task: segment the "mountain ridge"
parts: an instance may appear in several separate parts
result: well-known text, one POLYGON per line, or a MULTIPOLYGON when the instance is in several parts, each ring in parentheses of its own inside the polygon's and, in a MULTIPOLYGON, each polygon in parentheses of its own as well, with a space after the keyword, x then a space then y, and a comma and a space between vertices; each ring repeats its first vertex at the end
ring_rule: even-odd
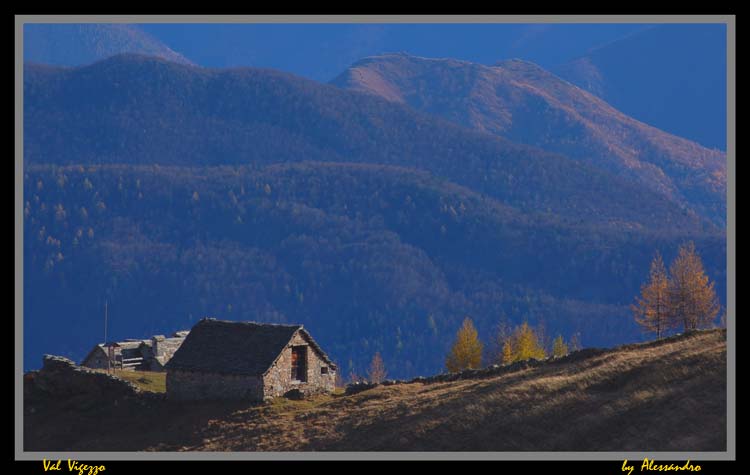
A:
POLYGON ((365 92, 433 114, 462 125, 571 157, 615 173, 621 173, 640 183, 681 203, 688 203, 719 223, 725 222, 726 158, 722 153, 707 149, 685 139, 668 134, 629 117, 587 92, 528 61, 510 60, 487 66, 460 60, 420 58, 406 54, 392 54, 366 58, 356 63, 331 82, 339 87, 365 92))
POLYGON ((708 147, 726 150, 726 93, 727 47, 726 26, 718 24, 687 25, 683 24, 663 24, 653 26, 599 46, 572 60, 553 67, 552 71, 636 118, 671 133, 687 137, 708 147))
POLYGON ((24 27, 24 61, 73 67, 92 63, 122 53, 141 53, 160 57, 179 63, 194 64, 181 54, 173 50, 154 36, 135 25, 118 23, 107 24, 103 23, 56 24, 26 23, 24 27))
POLYGON ((40 74, 33 68, 25 68, 25 159, 30 163, 110 163, 208 165, 281 162, 306 160, 344 162, 351 161, 400 165, 423 169, 512 203, 523 203, 524 210, 546 210, 579 219, 620 219, 622 213, 635 216, 623 203, 614 203, 612 195, 631 201, 637 195, 649 196, 656 209, 674 208, 672 215, 684 214, 683 206, 658 203, 665 200, 610 173, 564 157, 484 133, 477 132, 378 98, 371 98, 278 71, 249 68, 214 70, 176 64, 139 55, 123 55, 81 68, 40 74), (577 195, 594 194, 583 200, 577 195), (595 208, 585 213, 578 210, 595 208))

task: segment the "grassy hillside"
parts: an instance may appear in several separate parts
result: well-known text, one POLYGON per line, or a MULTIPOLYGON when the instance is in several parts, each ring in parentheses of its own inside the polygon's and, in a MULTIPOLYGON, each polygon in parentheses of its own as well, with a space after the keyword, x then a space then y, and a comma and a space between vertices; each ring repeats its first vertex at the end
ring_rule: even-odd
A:
POLYGON ((140 390, 155 393, 164 393, 166 390, 166 372, 164 372, 118 370, 112 370, 110 374, 135 384, 140 390))
POLYGON ((24 449, 87 451, 110 450, 303 451, 526 451, 722 451, 726 449, 726 331, 710 330, 645 344, 620 347, 609 351, 574 354, 564 359, 501 375, 433 384, 413 383, 379 387, 349 396, 338 394, 305 401, 277 400, 271 404, 257 406, 244 403, 178 403, 154 400, 132 406, 105 401, 84 411, 72 402, 39 393, 28 387, 24 419, 24 449))

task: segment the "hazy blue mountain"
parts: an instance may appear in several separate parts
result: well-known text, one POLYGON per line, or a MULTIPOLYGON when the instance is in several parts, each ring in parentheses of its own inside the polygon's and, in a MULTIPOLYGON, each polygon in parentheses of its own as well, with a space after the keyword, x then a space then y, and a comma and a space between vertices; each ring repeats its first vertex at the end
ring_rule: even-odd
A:
POLYGON ((330 80, 360 57, 404 50, 412 54, 434 57, 449 57, 490 64, 500 59, 521 57, 546 66, 552 66, 572 59, 599 45, 645 27, 638 24, 476 24, 143 24, 138 26, 202 66, 215 67, 249 66, 279 69, 322 82, 330 80))
POLYGON ((642 338, 627 309, 646 276, 653 252, 658 249, 670 261, 680 243, 693 239, 721 296, 725 291, 726 233, 691 210, 638 183, 579 160, 452 123, 404 104, 275 71, 246 68, 219 70, 178 64, 141 55, 121 55, 79 68, 26 65, 24 77, 24 223, 25 367, 37 367, 43 352, 61 353, 79 360, 101 338, 103 302, 109 300, 111 338, 138 338, 185 328, 203 316, 305 324, 343 368, 363 372, 373 353, 380 350, 393 377, 432 373, 442 368, 446 350, 464 316, 471 314, 489 346, 493 328, 503 317, 514 323, 544 321, 549 335, 580 332, 585 345, 608 345, 642 338))
POLYGON ((156 56, 175 62, 189 64, 189 60, 179 53, 175 52, 159 40, 136 26, 127 24, 53 24, 31 23, 24 25, 24 61, 54 65, 75 66, 88 64, 120 53, 136 53, 156 56))
POLYGON ((721 24, 665 24, 651 27, 594 49, 586 54, 552 69, 558 75, 604 99, 615 107, 637 119, 671 133, 691 139, 706 146, 726 150, 726 66, 726 26, 721 24))
POLYGON ((694 209, 718 223, 726 221, 726 155, 639 122, 617 110, 597 97, 576 87, 532 63, 519 60, 504 61, 491 67, 452 59, 432 59, 403 54, 389 54, 366 58, 356 63, 332 82, 340 87, 373 95, 435 115, 465 126, 569 156, 605 170, 631 178, 646 187, 694 209))
POLYGON ((27 162, 66 164, 126 163, 194 166, 314 161, 377 163, 419 168, 497 198, 524 211, 554 214, 576 221, 584 220, 617 227, 624 225, 640 227, 668 223, 676 229, 706 226, 697 214, 642 186, 594 166, 485 133, 474 131, 369 94, 350 91, 276 71, 246 68, 219 70, 187 66, 143 56, 123 55, 75 69, 28 66, 24 79, 24 151, 27 162), (638 208, 645 199, 652 204, 647 214, 638 208))
POLYGON ((572 24, 512 24, 92 24, 29 24, 25 31, 25 60, 49 64, 82 65, 119 53, 128 52, 155 55, 176 62, 193 62, 208 67, 251 66, 278 69, 323 82, 329 81, 360 58, 391 52, 406 52, 413 55, 438 58, 453 58, 489 65, 512 58, 519 58, 535 63, 596 94, 627 114, 656 127, 711 147, 726 149, 725 94, 726 43, 724 25, 572 24))

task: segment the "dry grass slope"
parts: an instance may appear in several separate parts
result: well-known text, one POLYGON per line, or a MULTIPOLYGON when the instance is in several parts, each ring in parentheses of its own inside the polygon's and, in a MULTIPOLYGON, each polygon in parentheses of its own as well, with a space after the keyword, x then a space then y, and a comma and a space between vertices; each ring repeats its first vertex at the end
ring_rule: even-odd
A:
POLYGON ((115 370, 112 374, 117 377, 133 383, 141 390, 156 393, 165 393, 166 389, 166 372, 138 371, 131 371, 115 370))
POLYGON ((137 412, 119 406, 93 414, 63 413, 51 405, 26 415, 25 450, 86 450, 341 451, 605 451, 633 450, 726 451, 726 344, 724 331, 712 330, 641 345, 630 345, 585 358, 556 362, 490 378, 430 384, 417 383, 379 387, 349 396, 337 394, 304 401, 278 400, 269 405, 253 406, 246 403, 196 403, 179 405, 165 401, 137 412))

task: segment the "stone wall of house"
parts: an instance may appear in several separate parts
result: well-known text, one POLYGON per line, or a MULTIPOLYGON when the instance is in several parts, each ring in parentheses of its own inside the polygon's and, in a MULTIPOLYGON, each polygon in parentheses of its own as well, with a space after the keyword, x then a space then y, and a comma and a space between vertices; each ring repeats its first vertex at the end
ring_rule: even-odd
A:
MULTIPOLYGON (((186 337, 178 337, 166 338, 162 336, 156 336, 151 339, 147 357, 144 351, 144 357, 148 362, 148 368, 152 371, 164 371, 164 365, 172 358, 174 354, 180 347, 184 341, 186 337)), ((147 347, 144 344, 144 349, 147 347)))
POLYGON ((263 389, 261 377, 198 372, 172 369, 167 372, 166 381, 166 391, 168 399, 177 400, 242 400, 263 401, 263 389))
POLYGON ((335 372, 317 353, 304 337, 298 332, 283 350, 280 356, 264 378, 264 396, 267 398, 281 396, 292 390, 297 389, 305 394, 311 394, 333 392, 335 388, 335 372), (292 350, 294 346, 306 346, 307 382, 293 381, 291 372, 292 350), (323 368, 327 369, 327 374, 322 373, 323 368))
POLYGON ((108 369, 108 359, 106 354, 102 351, 96 350, 90 357, 83 362, 81 366, 97 369, 108 369))
POLYGON ((169 360, 186 339, 177 337, 179 338, 168 338, 158 341, 154 340, 152 344, 152 352, 155 357, 163 358, 165 362, 169 360))

